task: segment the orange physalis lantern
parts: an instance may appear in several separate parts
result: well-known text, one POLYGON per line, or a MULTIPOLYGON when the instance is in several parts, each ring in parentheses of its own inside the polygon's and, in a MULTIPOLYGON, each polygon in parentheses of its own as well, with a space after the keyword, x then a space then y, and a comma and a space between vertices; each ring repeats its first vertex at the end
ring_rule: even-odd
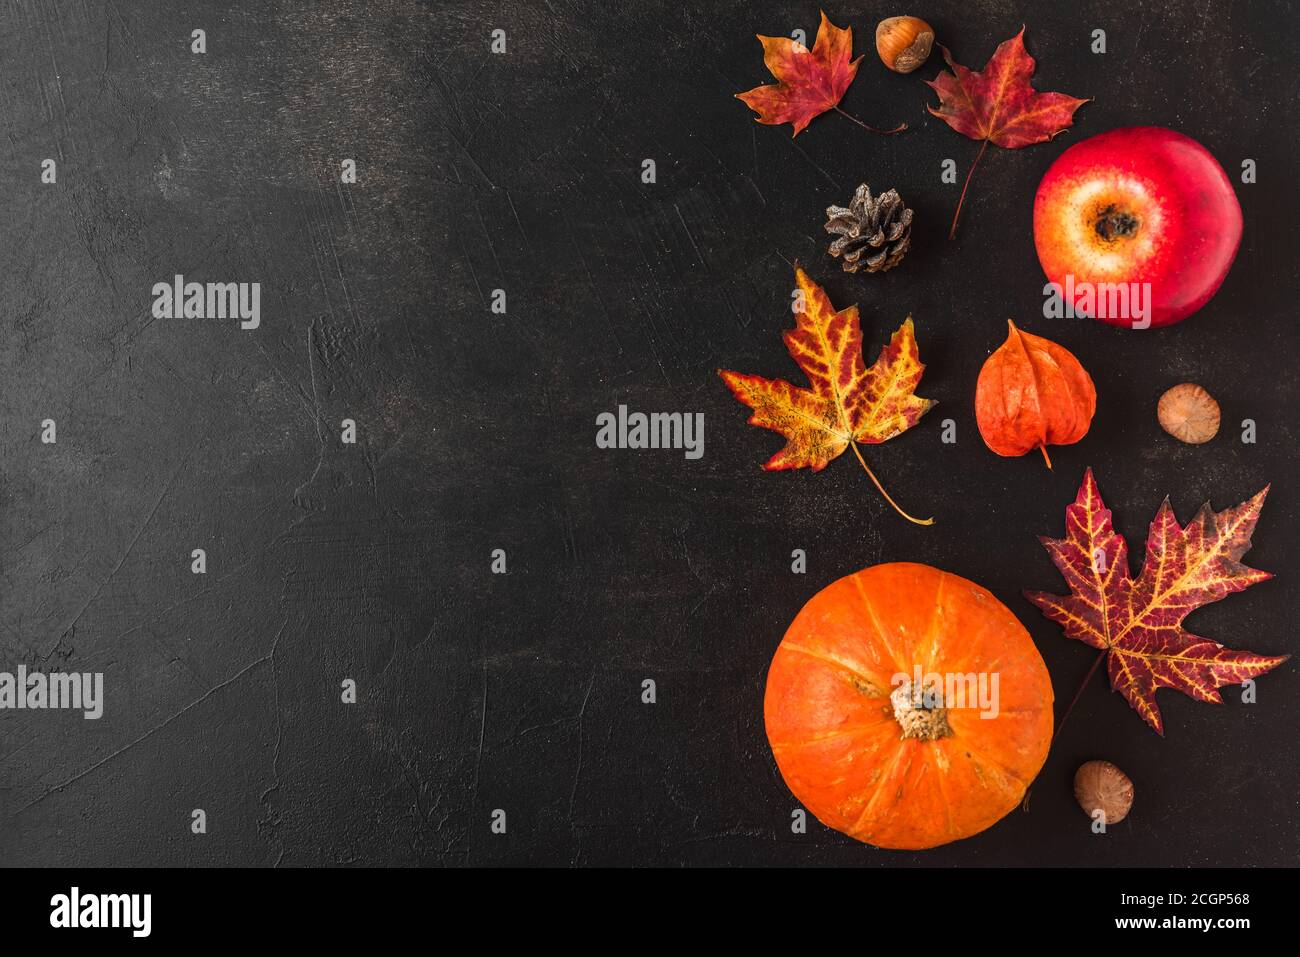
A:
POLYGON ((1089 375, 1069 350, 1049 340, 1021 331, 1008 319, 1008 339, 986 361, 978 378, 975 402, 978 427, 987 447, 1001 456, 1019 456, 1038 447, 1050 469, 1051 463, 1045 446, 1073 444, 1087 434, 1096 406, 1096 391, 1089 375))

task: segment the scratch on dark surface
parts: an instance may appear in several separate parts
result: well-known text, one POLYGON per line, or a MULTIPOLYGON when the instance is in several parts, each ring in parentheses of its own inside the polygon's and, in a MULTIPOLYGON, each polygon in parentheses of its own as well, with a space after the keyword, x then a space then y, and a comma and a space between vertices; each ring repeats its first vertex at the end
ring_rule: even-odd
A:
MULTIPOLYGON (((596 284, 594 276, 588 264, 580 243, 578 241, 567 215, 563 213, 563 218, 569 235, 570 241, 578 256, 586 277, 588 285, 600 308, 605 319, 604 328, 619 348, 620 354, 624 349, 616 331, 616 324, 607 308, 596 284)), ((665 380, 667 375, 665 370, 665 380)))
POLYGON ((106 14, 104 23, 105 29, 104 45, 103 64, 100 76, 102 82, 108 75, 110 66, 110 62, 112 29, 113 29, 110 17, 106 14))
POLYGON ((334 237, 333 230, 327 226, 326 233, 336 272, 349 314, 355 328, 360 324, 345 275, 338 254, 334 237))
POLYGON ((690 229, 677 204, 673 202, 673 207, 686 233, 695 252, 696 257, 701 265, 707 265, 704 257, 690 229))
POLYGON ((251 662, 234 675, 212 688, 196 699, 158 724, 153 726, 130 742, 112 752, 105 757, 60 783, 48 789, 39 796, 17 810, 12 816, 16 816, 42 802, 52 794, 62 791, 83 778, 116 759, 186 714, 216 693, 237 681, 256 667, 271 660, 271 652, 251 662))
POLYGON ((478 75, 487 64, 492 55, 488 50, 483 50, 478 57, 478 65, 468 79, 463 83, 467 87, 473 87, 478 75))
POLYGON ((799 145, 792 137, 782 137, 782 140, 790 145, 811 166, 828 181, 832 185, 838 190, 840 189, 839 183, 824 169, 811 158, 799 145))
POLYGON ((568 820, 573 823, 576 798, 584 763, 585 740, 584 723, 588 704, 593 690, 597 672, 593 671, 576 718, 578 729, 578 750, 577 761, 568 806, 568 820))
POLYGON ((578 559, 578 553, 572 519, 567 505, 561 505, 556 510, 562 522, 564 535, 565 550, 570 560, 576 563, 578 559))
POLYGON ((473 201, 473 206, 485 239, 497 271, 498 280, 504 279, 504 273, 489 231, 486 222, 483 217, 480 205, 476 196, 473 201))
MULTIPOLYGON (((275 663, 275 655, 280 641, 288 622, 287 617, 276 632, 267 658, 269 662, 274 692, 273 702, 275 711, 276 728, 275 743, 271 767, 272 773, 272 782, 262 791, 259 800, 266 808, 265 825, 273 829, 278 826, 279 820, 273 818, 273 810, 270 805, 270 796, 281 788, 279 765, 283 741, 283 714, 280 696, 280 685, 275 663)), ((283 843, 274 866, 278 866, 284 855, 285 849, 283 843)))
POLYGON ((448 135, 452 141, 459 147, 461 152, 470 162, 490 188, 497 189, 497 185, 487 174, 479 162, 468 149, 460 140, 453 131, 448 128, 448 135))
POLYGON ((471 809, 476 810, 485 738, 486 724, 486 718, 488 707, 488 675, 486 662, 482 666, 482 704, 480 718, 480 724, 475 763, 475 768, 470 805, 471 809))
POLYGON ((485 306, 489 305, 486 297, 482 286, 479 281, 471 259, 462 244, 461 249, 462 257, 466 264, 481 302, 485 306))
POLYGON ((317 461, 309 477, 296 488, 293 494, 293 500, 295 504, 307 511, 311 511, 310 505, 303 503, 302 493, 313 484, 322 466, 326 451, 326 443, 320 411, 319 393, 316 380, 315 359, 314 331, 318 320, 314 320, 308 325, 307 336, 307 352, 314 410, 314 419, 319 447, 317 461))
POLYGON ((70 634, 92 603, 98 598, 106 584, 114 578, 132 552, 143 533, 155 516, 160 505, 172 488, 197 444, 189 447, 156 498, 144 520, 139 526, 124 552, 108 575, 102 579, 92 593, 82 605, 72 620, 63 630, 60 641, 70 634))
POLYGON ((450 57, 458 48, 454 46, 448 49, 445 59, 431 68, 430 85, 437 90, 441 99, 455 116, 456 123, 463 129, 465 125, 465 120, 455 96, 443 76, 441 71, 446 58, 450 57))
POLYGON ((749 177, 743 174, 742 177, 758 197, 761 204, 765 207, 767 206, 767 200, 754 181, 749 177))
MULTIPOLYGON (((570 49, 549 31, 543 31, 543 40, 553 47, 560 59, 567 63, 575 75, 582 75, 588 71, 574 60, 570 49)), ((555 11, 553 7, 548 1, 547 6, 557 18, 564 16, 555 11)))
POLYGON ((35 541, 51 529, 54 528, 56 523, 51 522, 43 526, 33 533, 23 541, 6 550, 2 555, 6 562, 24 550, 35 541))
POLYGON ((509 189, 503 189, 513 216, 525 245, 528 250, 531 259, 534 255, 533 249, 525 231, 524 230, 514 202, 509 189))
POLYGON ((299 383, 289 378, 266 350, 265 346, 259 340, 257 344, 259 349, 265 357, 270 368, 276 375, 289 389, 307 414, 309 419, 319 427, 324 424, 318 408, 314 407, 299 383))
POLYGON ((717 587, 717 583, 710 583, 709 587, 705 594, 700 597, 694 604, 686 615, 687 619, 692 618, 699 609, 713 594, 717 587))
MULTIPOLYGON (((317 230, 329 235, 327 213, 321 213, 321 224, 314 225, 310 211, 304 209, 304 217, 307 227, 307 239, 312 255, 313 262, 320 285, 321 294, 324 298, 326 307, 331 318, 335 315, 333 303, 330 293, 330 284, 326 278, 325 271, 323 244, 317 238, 317 230)), ((318 190, 311 190, 310 197, 313 203, 319 207, 325 205, 318 190)))
POLYGON ((225 573, 201 589, 168 605, 155 615, 135 624, 116 634, 110 644, 117 645, 126 638, 151 624, 162 622, 173 610, 209 596, 218 591, 254 562, 282 544, 292 533, 298 525, 291 525, 288 529, 278 534, 266 544, 256 550, 244 561, 231 567, 225 573))
MULTIPOLYGON (((62 73, 55 53, 53 39, 50 32, 48 19, 41 18, 46 50, 48 54, 54 85, 59 99, 62 122, 59 124, 63 131, 63 135, 69 138, 74 154, 76 151, 76 143, 72 140, 67 120, 68 116, 68 110, 63 88, 62 73)), ((59 160, 62 164, 64 160, 62 145, 63 136, 57 139, 59 160)), ((57 19, 57 6, 53 11, 57 19)))
MULTIPOLYGON (((659 312, 666 314, 670 312, 663 298, 661 282, 657 271, 652 267, 643 242, 641 231, 634 228, 634 219, 620 202, 620 210, 624 213, 624 217, 643 264, 648 281, 647 289, 653 289, 655 301, 659 306, 659 312)), ((652 355, 666 382, 672 383, 656 345, 653 333, 658 331, 654 311, 647 313, 646 320, 651 333, 648 337, 652 355)))
POLYGON ((464 142, 467 149, 483 127, 488 122, 490 113, 494 112, 504 117, 504 114, 495 103, 489 105, 489 108, 483 111, 478 121, 464 142))

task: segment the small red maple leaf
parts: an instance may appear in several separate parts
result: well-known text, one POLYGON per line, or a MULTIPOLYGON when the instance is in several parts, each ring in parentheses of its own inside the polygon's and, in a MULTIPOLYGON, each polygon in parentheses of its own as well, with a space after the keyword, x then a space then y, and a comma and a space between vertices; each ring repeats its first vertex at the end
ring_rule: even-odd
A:
POLYGON ((1029 84, 1037 64, 1023 45, 1024 26, 1019 34, 999 45, 982 72, 975 72, 955 62, 946 46, 940 48, 952 73, 940 72, 933 81, 925 81, 940 97, 939 109, 928 107, 929 112, 963 135, 983 143, 964 185, 950 233, 954 237, 962 204, 973 173, 989 142, 1003 148, 1016 149, 1049 140, 1072 124, 1075 111, 1088 100, 1054 92, 1038 93, 1029 84))
POLYGON ((887 131, 870 127, 841 110, 838 104, 855 78, 862 56, 852 60, 852 28, 841 29, 832 24, 823 12, 813 50, 789 38, 757 35, 764 48, 764 63, 779 83, 760 86, 735 96, 755 111, 759 123, 770 125, 792 123, 795 137, 816 117, 833 108, 869 131, 879 133, 894 133, 906 128, 906 123, 887 131))
POLYGON ((1066 635, 1098 649, 1106 656, 1111 684, 1157 733, 1163 734, 1163 721, 1154 696, 1159 687, 1174 688, 1199 701, 1222 703, 1217 689, 1266 673, 1290 656, 1267 656, 1231 649, 1186 631, 1181 624, 1191 611, 1272 577, 1270 573, 1250 568, 1240 561, 1250 544, 1268 487, 1240 505, 1215 513, 1206 502, 1187 526, 1180 526, 1166 497, 1149 529, 1144 566, 1137 580, 1130 577, 1126 541, 1113 530, 1111 511, 1104 506, 1090 468, 1086 473, 1074 503, 1066 508, 1066 538, 1041 540, 1072 590, 1067 596, 1027 591, 1024 595, 1050 619, 1062 625, 1066 635))

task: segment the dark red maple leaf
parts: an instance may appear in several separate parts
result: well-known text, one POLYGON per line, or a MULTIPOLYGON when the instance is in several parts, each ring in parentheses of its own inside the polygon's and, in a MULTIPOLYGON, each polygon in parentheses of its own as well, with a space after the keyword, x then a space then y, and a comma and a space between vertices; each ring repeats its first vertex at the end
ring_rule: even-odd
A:
POLYGON ((1240 505, 1215 513, 1206 502, 1187 526, 1180 526, 1166 497, 1150 526, 1143 569, 1136 579, 1131 578, 1125 539, 1113 530, 1111 511, 1104 506, 1090 468, 1086 473, 1074 503, 1066 508, 1066 537, 1059 540, 1040 538, 1072 591, 1066 596, 1027 591, 1024 595, 1050 619, 1062 625, 1066 635, 1100 650, 1106 656, 1111 684, 1157 733, 1163 734, 1163 721, 1154 696, 1159 687, 1174 688, 1199 701, 1222 703, 1217 689, 1264 674, 1290 656, 1267 656, 1231 649, 1183 629, 1182 622, 1191 611, 1272 577, 1270 573, 1248 567, 1239 560, 1248 549, 1268 487, 1240 505))
POLYGON ((973 173, 989 142, 1006 149, 1017 149, 1049 140, 1073 123, 1073 113, 1088 100, 1054 92, 1038 93, 1029 84, 1037 64, 1023 45, 1024 26, 1016 36, 1000 44, 982 72, 975 72, 955 62, 946 46, 940 48, 952 73, 940 72, 933 81, 925 81, 940 97, 939 109, 928 107, 930 113, 942 119, 958 132, 983 144, 966 179, 950 231, 950 238, 954 236, 962 204, 973 173))

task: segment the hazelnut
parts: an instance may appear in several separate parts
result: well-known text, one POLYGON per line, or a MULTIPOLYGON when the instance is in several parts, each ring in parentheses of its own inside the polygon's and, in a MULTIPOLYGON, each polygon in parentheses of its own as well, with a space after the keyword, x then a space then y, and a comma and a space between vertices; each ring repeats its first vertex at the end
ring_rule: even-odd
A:
POLYGON ((934 31, 924 20, 911 16, 894 16, 881 21, 876 28, 876 47, 881 60, 891 70, 901 73, 909 73, 921 66, 929 56, 934 42, 934 31))
POLYGON ((1202 444, 1213 438, 1219 429, 1220 421, 1220 411, 1218 403, 1199 385, 1192 383, 1183 383, 1173 387, 1164 393, 1158 403, 1158 420, 1163 429, 1178 440, 1190 444, 1202 444))
POLYGON ((1092 818, 1099 809, 1103 812, 1105 825, 1117 824, 1126 817, 1133 803, 1134 788, 1130 779, 1115 765, 1103 760, 1092 760, 1080 766, 1074 777, 1074 791, 1076 799, 1084 811, 1092 818))

